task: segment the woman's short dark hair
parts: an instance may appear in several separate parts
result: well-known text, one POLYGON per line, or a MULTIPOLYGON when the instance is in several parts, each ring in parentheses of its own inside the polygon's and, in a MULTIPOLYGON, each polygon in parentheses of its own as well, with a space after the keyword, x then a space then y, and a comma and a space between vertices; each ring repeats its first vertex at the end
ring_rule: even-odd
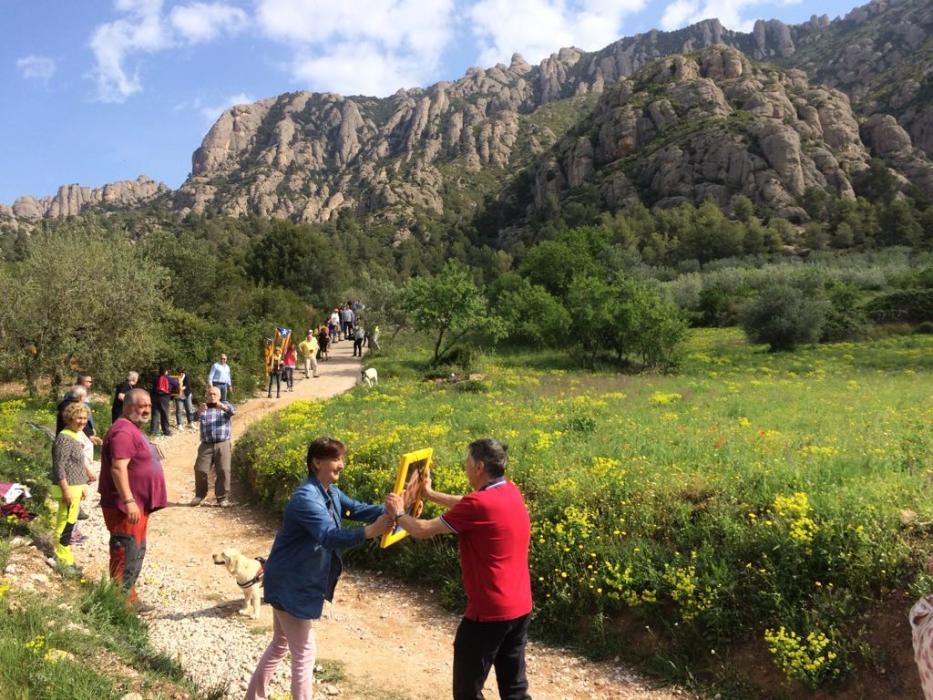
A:
POLYGON ((492 438, 485 438, 471 442, 468 447, 469 456, 476 462, 483 462, 486 473, 493 477, 500 477, 504 475, 508 460, 507 446, 492 438))
POLYGON ((313 459, 337 459, 345 456, 346 452, 346 446, 341 441, 328 437, 320 437, 311 442, 308 448, 306 462, 309 476, 316 476, 316 470, 313 459))

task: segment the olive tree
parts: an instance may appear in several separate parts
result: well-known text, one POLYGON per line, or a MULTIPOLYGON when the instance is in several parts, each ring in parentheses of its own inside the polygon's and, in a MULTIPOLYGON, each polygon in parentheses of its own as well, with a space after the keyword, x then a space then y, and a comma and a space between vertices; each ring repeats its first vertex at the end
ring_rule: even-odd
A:
POLYGON ((434 334, 434 348, 432 364, 439 364, 456 344, 473 331, 487 330, 494 339, 498 334, 499 322, 489 312, 485 297, 465 268, 455 261, 449 261, 439 273, 432 277, 421 277, 410 280, 405 290, 403 306, 410 315, 415 329, 434 334))
POLYGON ((129 362, 138 363, 150 360, 156 346, 168 273, 138 254, 133 243, 123 236, 72 227, 38 232, 30 242, 28 253, 21 261, 10 264, 0 273, 0 294, 5 302, 0 305, 0 361, 6 371, 23 379, 30 394, 36 395, 39 379, 48 379, 54 395, 67 375, 79 369, 101 375, 105 382, 112 381, 125 371, 129 362))

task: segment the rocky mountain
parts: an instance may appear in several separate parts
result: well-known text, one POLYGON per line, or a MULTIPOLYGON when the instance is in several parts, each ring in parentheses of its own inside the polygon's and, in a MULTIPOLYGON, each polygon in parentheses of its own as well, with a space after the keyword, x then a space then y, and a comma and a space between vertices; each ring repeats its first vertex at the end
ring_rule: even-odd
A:
POLYGON ((790 28, 795 50, 791 60, 782 62, 805 70, 813 81, 836 87, 848 94, 857 112, 865 117, 878 113, 893 114, 916 146, 928 156, 933 156, 933 5, 927 0, 874 0, 868 4, 853 10, 844 18, 817 29, 807 29, 808 25, 790 28))
MULTIPOLYGON (((342 209, 399 220, 418 216, 463 218, 489 197, 513 196, 508 185, 518 179, 533 183, 528 208, 581 187, 595 189, 599 205, 614 207, 636 198, 652 204, 742 193, 771 210, 799 217, 796 199, 810 186, 850 197, 871 156, 884 157, 899 179, 933 194, 929 155, 933 152, 933 7, 929 0, 876 0, 838 20, 819 17, 792 27, 777 21, 758 21, 750 33, 732 32, 713 19, 673 32, 654 31, 622 39, 594 53, 566 47, 533 67, 516 54, 508 65, 469 69, 462 79, 398 92, 387 99, 297 92, 231 108, 218 119, 193 156, 191 176, 171 197, 170 206, 179 212, 282 217, 311 222, 327 221, 342 209)), ((73 188, 48 200, 20 199, 6 216, 56 216, 83 210, 94 197, 76 197, 73 188)))
POLYGON ((11 206, 0 205, 0 218, 13 218, 29 222, 47 218, 59 218, 81 214, 92 208, 108 208, 131 209, 166 195, 171 191, 168 186, 141 175, 135 180, 121 181, 110 183, 98 188, 83 187, 77 184, 62 185, 54 196, 37 198, 29 195, 18 198, 11 206))
POLYGON ((743 194, 778 215, 801 222, 808 218, 797 202, 808 188, 818 188, 848 199, 855 196, 855 182, 867 173, 873 150, 914 165, 909 172, 914 183, 933 193, 933 164, 912 152, 908 135, 889 115, 874 115, 861 127, 845 93, 835 89, 811 84, 803 71, 772 69, 752 62, 737 49, 716 45, 695 54, 672 56, 655 62, 635 74, 606 88, 590 114, 560 140, 531 171, 533 206, 542 209, 548 197, 560 197, 573 188, 588 188, 593 204, 614 210, 634 201, 663 206, 712 198, 725 207, 735 194, 743 194))

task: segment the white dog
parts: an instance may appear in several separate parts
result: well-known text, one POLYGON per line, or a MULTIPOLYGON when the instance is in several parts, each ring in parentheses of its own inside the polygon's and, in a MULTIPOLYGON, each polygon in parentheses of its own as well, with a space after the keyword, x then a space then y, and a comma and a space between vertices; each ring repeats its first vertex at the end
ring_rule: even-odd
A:
POLYGON ((364 368, 362 371, 362 381, 367 387, 372 387, 378 384, 378 373, 376 369, 371 367, 372 368, 364 368))
POLYGON ((242 554, 236 548, 228 548, 219 553, 212 556, 214 564, 225 566, 228 572, 234 576, 239 587, 242 591, 245 599, 245 605, 238 613, 257 619, 260 613, 261 595, 260 589, 262 585, 263 569, 264 560, 250 558, 242 554))

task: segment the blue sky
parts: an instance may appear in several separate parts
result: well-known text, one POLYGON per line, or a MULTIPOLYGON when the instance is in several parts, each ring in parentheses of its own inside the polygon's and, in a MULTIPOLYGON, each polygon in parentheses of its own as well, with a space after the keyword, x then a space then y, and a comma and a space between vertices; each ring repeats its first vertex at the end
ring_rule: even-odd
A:
MULTIPOLYGON (((190 157, 217 116, 228 106, 302 89, 383 96, 408 87, 459 78, 469 66, 506 63, 515 51, 533 64, 565 45, 594 51, 617 38, 657 28, 674 29, 707 17, 718 17, 727 28, 748 30, 756 18, 777 18, 789 23, 805 21, 814 11, 814 3, 761 0, 377 0, 7 0, 0 0, 0 203, 10 204, 19 195, 48 196, 61 184, 78 183, 90 187, 145 174, 176 189, 190 172, 190 157)), ((823 0, 817 10, 834 18, 863 3, 853 0, 823 0)))

